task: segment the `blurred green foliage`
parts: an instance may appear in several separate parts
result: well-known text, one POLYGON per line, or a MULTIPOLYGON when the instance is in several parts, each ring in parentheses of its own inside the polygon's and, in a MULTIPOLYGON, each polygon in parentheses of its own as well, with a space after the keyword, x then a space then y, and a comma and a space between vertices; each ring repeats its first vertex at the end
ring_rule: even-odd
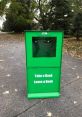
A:
POLYGON ((77 37, 77 34, 80 35, 82 29, 81 26, 82 18, 81 20, 82 8, 82 0, 3 0, 1 1, 0 2, 0 14, 6 14, 6 22, 5 20, 3 30, 6 31, 23 32, 25 30, 39 29, 42 30, 60 30, 65 32, 65 35, 70 35, 72 34, 77 37), (6 4, 10 2, 11 3, 9 8, 6 8, 6 4))
POLYGON ((28 6, 29 5, 23 2, 13 0, 11 3, 10 7, 7 9, 6 16, 6 22, 4 22, 4 25, 3 30, 5 31, 9 31, 22 32, 27 29, 31 29, 33 21, 34 16, 33 11, 33 9, 28 6))
POLYGON ((77 41, 79 41, 79 40, 82 35, 82 13, 78 13, 78 15, 77 13, 74 19, 73 26, 73 33, 76 37, 77 41))

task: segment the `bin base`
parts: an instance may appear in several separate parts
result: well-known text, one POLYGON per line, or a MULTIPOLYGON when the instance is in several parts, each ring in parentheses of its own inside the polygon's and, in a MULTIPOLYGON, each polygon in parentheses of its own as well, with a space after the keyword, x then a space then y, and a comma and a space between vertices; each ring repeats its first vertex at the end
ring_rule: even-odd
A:
POLYGON ((54 92, 56 93, 36 93, 28 94, 28 98, 56 98, 60 96, 60 93, 58 92, 54 92))

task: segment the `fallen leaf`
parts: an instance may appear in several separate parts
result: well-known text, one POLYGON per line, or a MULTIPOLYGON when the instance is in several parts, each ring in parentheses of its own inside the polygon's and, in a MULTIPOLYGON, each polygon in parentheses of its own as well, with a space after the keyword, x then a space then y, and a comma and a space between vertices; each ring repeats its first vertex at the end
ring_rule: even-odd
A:
POLYGON ((47 115, 48 117, 52 117, 52 113, 51 112, 47 112, 47 115))
POLYGON ((9 94, 9 91, 5 91, 5 92, 2 93, 4 94, 9 94))

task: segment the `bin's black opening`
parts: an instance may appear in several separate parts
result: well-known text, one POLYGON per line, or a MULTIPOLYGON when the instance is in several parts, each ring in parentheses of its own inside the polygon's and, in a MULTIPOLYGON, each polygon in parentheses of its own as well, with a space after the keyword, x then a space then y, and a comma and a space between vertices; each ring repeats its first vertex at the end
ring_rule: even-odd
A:
POLYGON ((32 37, 32 49, 33 57, 56 57, 56 39, 57 41, 56 37, 32 37))

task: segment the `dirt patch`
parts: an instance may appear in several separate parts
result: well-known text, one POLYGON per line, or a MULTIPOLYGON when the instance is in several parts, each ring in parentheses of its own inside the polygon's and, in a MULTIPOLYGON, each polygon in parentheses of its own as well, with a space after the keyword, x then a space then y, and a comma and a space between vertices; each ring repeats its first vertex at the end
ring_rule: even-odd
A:
POLYGON ((82 59, 82 39, 79 40, 81 41, 78 41, 74 38, 65 38, 64 41, 64 49, 63 47, 64 53, 70 54, 72 56, 77 57, 82 59))
POLYGON ((9 42, 14 41, 24 41, 24 34, 5 34, 7 33, 3 34, 4 33, 0 34, 0 41, 11 41, 9 42))

